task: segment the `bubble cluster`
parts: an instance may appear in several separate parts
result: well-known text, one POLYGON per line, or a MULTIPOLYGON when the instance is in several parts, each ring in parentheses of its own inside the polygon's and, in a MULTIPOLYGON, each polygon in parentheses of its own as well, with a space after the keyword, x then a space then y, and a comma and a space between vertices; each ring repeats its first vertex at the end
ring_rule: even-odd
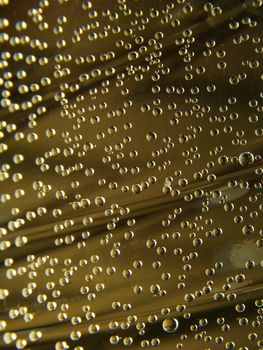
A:
POLYGON ((262 149, 263 124, 262 57, 262 0, 240 1, 153 0, 146 2, 135 0, 0 0, 0 186, 0 256, 0 348, 73 350, 118 348, 203 349, 263 349, 263 307, 261 275, 263 266, 262 191, 263 182, 262 149))

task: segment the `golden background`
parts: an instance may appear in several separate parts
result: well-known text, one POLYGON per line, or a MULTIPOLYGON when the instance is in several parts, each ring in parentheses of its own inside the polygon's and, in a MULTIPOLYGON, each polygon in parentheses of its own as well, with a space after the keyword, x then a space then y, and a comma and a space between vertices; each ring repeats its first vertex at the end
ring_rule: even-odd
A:
POLYGON ((1 258, 0 279, 0 349, 51 349, 100 350, 133 348, 188 349, 263 349, 262 306, 263 231, 262 226, 262 1, 200 1, 122 0, 66 1, 0 0, 0 43, 1 47, 0 74, 1 99, 0 150, 1 154, 0 241, 1 258))

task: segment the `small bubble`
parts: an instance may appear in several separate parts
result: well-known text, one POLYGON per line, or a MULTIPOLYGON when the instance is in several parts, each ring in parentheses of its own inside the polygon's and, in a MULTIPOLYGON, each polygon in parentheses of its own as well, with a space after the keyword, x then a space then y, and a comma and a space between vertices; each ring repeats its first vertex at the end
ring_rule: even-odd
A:
POLYGON ((95 198, 95 202, 96 206, 100 207, 101 206, 105 205, 106 201, 104 197, 100 196, 99 196, 95 198))
POLYGON ((178 329, 179 325, 179 323, 177 319, 175 318, 167 318, 163 321, 162 326, 165 332, 169 333, 173 333, 178 329))
POLYGON ((239 163, 244 167, 252 165, 254 162, 254 155, 252 153, 248 152, 245 152, 241 153, 238 159, 239 163))
POLYGON ((151 142, 157 139, 157 134, 154 132, 151 132, 147 133, 146 137, 147 141, 151 142))

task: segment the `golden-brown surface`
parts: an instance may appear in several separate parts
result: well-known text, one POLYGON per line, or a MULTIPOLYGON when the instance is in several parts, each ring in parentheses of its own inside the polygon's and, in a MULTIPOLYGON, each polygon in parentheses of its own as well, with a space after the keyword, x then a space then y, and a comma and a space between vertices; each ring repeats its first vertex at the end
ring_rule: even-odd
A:
POLYGON ((1 141, 0 204, 1 225, 0 234, 0 349, 59 349, 92 350, 158 348, 162 350, 177 349, 195 350, 208 349, 263 349, 262 316, 263 312, 262 145, 262 0, 246 1, 231 0, 207 2, 203 1, 63 0, 0 0, 0 90, 1 141))

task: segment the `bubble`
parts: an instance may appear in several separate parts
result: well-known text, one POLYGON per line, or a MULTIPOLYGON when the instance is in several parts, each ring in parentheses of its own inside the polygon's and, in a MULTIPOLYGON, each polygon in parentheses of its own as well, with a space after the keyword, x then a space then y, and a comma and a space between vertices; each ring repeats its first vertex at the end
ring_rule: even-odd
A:
POLYGON ((168 333, 172 333, 176 332, 179 326, 179 323, 177 319, 175 318, 168 318, 164 319, 164 320, 162 324, 163 330, 168 333))
POLYGON ((151 142, 157 139, 157 134, 154 132, 151 132, 147 133, 146 137, 147 141, 151 142))
POLYGON ((91 324, 88 328, 88 332, 91 334, 95 334, 99 332, 100 330, 100 326, 97 324, 91 324))
POLYGON ((133 338, 131 337, 124 337, 123 342, 124 346, 131 346, 133 342, 133 338))
POLYGON ((241 166, 246 167, 252 165, 254 162, 254 155, 252 153, 248 152, 244 152, 242 153, 241 153, 238 159, 239 162, 241 166))
POLYGON ((142 190, 142 189, 141 185, 137 184, 132 185, 132 189, 131 187, 132 193, 136 194, 139 194, 142 190))
POLYGON ((248 236, 254 233, 254 226, 252 225, 244 225, 242 229, 243 234, 247 236, 248 236))
POLYGON ((0 300, 3 300, 7 298, 9 294, 9 290, 7 289, 2 289, 1 287, 0 292, 0 300))
POLYGON ((46 337, 46 319, 52 325, 68 323, 62 339, 50 340, 50 346, 58 350, 72 347, 76 350, 83 350, 85 334, 89 334, 91 342, 136 348, 164 347, 195 348, 202 340, 209 349, 214 341, 228 349, 263 346, 259 333, 262 316, 262 300, 258 298, 247 304, 247 294, 252 292, 263 264, 259 248, 263 247, 263 231, 260 226, 262 190, 263 184, 260 148, 262 101, 260 61, 258 57, 262 52, 260 33, 260 16, 261 0, 231 4, 231 9, 224 3, 207 2, 203 4, 181 0, 162 3, 152 2, 150 7, 140 2, 120 0, 114 5, 107 1, 102 9, 95 1, 80 0, 80 6, 73 6, 70 0, 58 0, 55 12, 51 0, 39 0, 35 5, 23 4, 25 11, 14 12, 10 0, 0 0, 3 14, 0 20, 0 42, 3 47, 0 57, 1 116, 0 127, 0 152, 3 158, 0 170, 2 226, 0 230, 0 249, 3 255, 0 296, 3 305, 0 323, 3 344, 18 349, 38 347, 35 343, 46 337), (215 310, 216 328, 211 332, 213 322, 202 302, 207 299, 215 310), (184 323, 184 332, 175 339, 171 333, 178 331, 180 317, 184 323), (235 321, 219 306, 223 303, 236 316, 235 321), (155 332, 161 318, 165 338, 155 332), (25 335, 12 331, 17 323, 21 329, 29 329, 25 335), (43 314, 41 331, 34 325, 43 314), (197 304, 200 309, 200 319, 193 313, 197 304), (176 289, 175 306, 169 301, 176 289), (242 168, 233 171, 235 164, 242 168))
POLYGON ((118 343, 120 341, 120 337, 118 335, 114 335, 110 337, 110 343, 114 345, 118 343))
POLYGON ((237 304, 235 307, 236 311, 240 313, 244 312, 246 308, 244 304, 237 304))
POLYGON ((99 196, 95 198, 95 202, 96 206, 100 207, 101 206, 105 205, 106 201, 104 197, 100 196, 99 196))
MULTIPOLYGON (((158 107, 157 107, 153 109, 152 112, 153 116, 158 117, 162 115, 163 113, 163 112, 162 108, 158 107)), ((154 90, 154 91, 156 94, 159 90, 160 89, 156 87, 154 90)))
POLYGON ((138 52, 134 51, 133 51, 128 54, 128 58, 131 62, 132 61, 136 60, 139 56, 138 52))

